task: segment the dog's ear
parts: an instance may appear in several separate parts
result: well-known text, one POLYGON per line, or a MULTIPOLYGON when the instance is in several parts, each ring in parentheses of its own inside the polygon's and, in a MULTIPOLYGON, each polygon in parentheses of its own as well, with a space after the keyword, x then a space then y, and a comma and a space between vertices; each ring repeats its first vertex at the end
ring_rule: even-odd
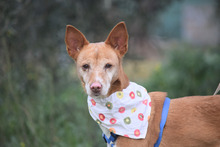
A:
POLYGON ((123 22, 121 22, 117 24, 111 31, 105 42, 107 44, 111 45, 112 47, 113 48, 119 51, 120 55, 122 56, 127 52, 128 48, 128 35, 125 23, 123 22))
POLYGON ((80 51, 83 47, 85 45, 89 44, 88 40, 85 37, 80 31, 71 25, 67 25, 66 28, 65 38, 66 48, 69 55, 75 60, 76 60, 78 55, 80 51))

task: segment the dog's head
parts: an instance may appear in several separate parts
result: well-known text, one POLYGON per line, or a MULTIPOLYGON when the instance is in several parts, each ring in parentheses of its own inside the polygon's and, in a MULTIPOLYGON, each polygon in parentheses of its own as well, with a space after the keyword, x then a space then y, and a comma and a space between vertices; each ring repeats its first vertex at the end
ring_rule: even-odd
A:
POLYGON ((106 97, 110 94, 113 89, 117 89, 121 82, 120 76, 121 77, 123 73, 121 62, 122 58, 127 51, 128 47, 128 35, 126 27, 124 22, 120 22, 114 27, 105 41, 105 42, 94 43, 90 43, 80 31, 71 25, 67 25, 66 30, 65 38, 66 48, 68 53, 76 62, 78 75, 87 94, 92 97, 97 97, 102 98, 106 97))

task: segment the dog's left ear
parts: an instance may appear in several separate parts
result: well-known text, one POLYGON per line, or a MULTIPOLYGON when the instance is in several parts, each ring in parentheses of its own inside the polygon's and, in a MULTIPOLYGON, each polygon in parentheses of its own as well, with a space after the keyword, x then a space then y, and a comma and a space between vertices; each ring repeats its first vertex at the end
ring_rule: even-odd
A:
POLYGON ((128 48, 128 35, 125 23, 123 22, 121 22, 117 24, 111 31, 105 42, 107 44, 111 45, 114 49, 118 50, 121 56, 121 57, 127 52, 128 48))

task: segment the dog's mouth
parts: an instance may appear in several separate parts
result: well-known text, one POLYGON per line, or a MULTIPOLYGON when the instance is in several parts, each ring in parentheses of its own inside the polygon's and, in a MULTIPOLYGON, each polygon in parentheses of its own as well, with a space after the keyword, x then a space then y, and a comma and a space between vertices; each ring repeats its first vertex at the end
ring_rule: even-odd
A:
POLYGON ((101 94, 103 93, 99 92, 92 92, 89 96, 93 98, 104 98, 107 97, 101 94))
POLYGON ((107 97, 107 93, 105 93, 105 92, 101 90, 102 91, 90 91, 90 94, 87 94, 91 97, 96 98, 106 98, 107 97))
POLYGON ((101 95, 101 92, 97 91, 98 92, 93 92, 93 95, 97 97, 101 95))
POLYGON ((100 94, 101 93, 101 89, 94 89, 93 88, 92 93, 96 94, 100 94))

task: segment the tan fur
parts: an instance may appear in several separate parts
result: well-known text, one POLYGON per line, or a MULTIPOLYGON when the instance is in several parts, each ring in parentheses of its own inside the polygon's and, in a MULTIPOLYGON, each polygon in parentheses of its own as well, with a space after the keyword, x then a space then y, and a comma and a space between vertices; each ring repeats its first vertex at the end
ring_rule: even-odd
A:
POLYGON ((181 146, 188 147, 220 147, 220 95, 213 96, 193 96, 175 99, 171 100, 170 108, 168 116, 166 125, 165 127, 161 144, 162 147, 170 146, 171 147, 181 146))
MULTIPOLYGON (((94 96, 90 89, 90 85, 95 82, 100 83, 102 87, 101 91, 97 97, 100 98, 104 98, 117 91, 120 91, 129 85, 129 81, 122 67, 122 58, 127 51, 128 47, 128 33, 124 22, 121 22, 114 27, 107 38, 105 42, 95 43, 90 43, 80 31, 70 25, 67 26, 65 39, 67 50, 70 56, 76 61, 78 74, 84 88, 88 95, 94 96), (89 65, 88 69, 82 68, 85 64, 89 65), (112 64, 111 68, 104 68, 108 64, 112 64)), ((170 107, 160 147, 220 147, 220 95, 213 96, 194 96, 175 99, 171 99, 170 107)), ((153 92, 149 93, 152 103, 151 116, 149 120, 148 132, 146 138, 137 140, 119 136, 116 143, 117 147, 153 147, 158 138, 160 130, 159 127, 163 105, 167 93, 159 92, 153 92)))
MULTIPOLYGON (((171 102, 167 120, 163 133, 162 141, 161 142, 160 147, 220 147, 220 95, 213 96, 194 96, 175 99, 171 100, 171 102)), ((164 99, 165 99, 166 95, 165 93, 157 92, 149 93, 152 101, 152 110, 148 128, 149 130, 145 139, 143 140, 138 140, 130 139, 123 137, 118 137, 117 147, 135 147, 133 146, 142 147, 152 147, 155 143, 158 138, 159 134, 159 127, 164 99)))

